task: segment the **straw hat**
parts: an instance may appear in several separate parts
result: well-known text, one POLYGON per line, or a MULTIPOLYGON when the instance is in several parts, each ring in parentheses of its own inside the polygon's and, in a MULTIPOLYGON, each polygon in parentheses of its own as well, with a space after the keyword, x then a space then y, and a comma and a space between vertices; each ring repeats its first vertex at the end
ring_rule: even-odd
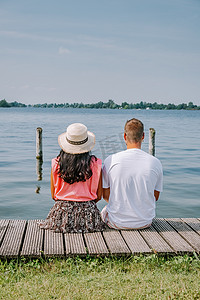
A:
POLYGON ((95 136, 92 132, 88 131, 86 126, 80 123, 73 123, 67 127, 66 132, 61 134, 58 138, 58 142, 61 148, 64 152, 74 154, 78 154, 88 152, 94 147, 95 143, 95 136))

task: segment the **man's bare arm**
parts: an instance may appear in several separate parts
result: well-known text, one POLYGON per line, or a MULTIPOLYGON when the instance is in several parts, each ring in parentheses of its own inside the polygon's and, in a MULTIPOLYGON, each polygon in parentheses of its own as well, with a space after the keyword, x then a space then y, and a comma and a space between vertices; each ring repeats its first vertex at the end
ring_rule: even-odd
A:
POLYGON ((109 202, 110 190, 110 188, 103 188, 103 199, 107 202, 109 202))
POLYGON ((154 194, 156 201, 159 199, 160 192, 155 190, 154 189, 154 194))

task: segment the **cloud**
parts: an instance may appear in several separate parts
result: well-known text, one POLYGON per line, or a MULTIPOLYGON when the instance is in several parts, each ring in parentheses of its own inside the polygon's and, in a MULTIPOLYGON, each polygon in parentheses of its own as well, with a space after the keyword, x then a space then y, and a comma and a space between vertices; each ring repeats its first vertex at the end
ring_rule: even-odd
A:
POLYGON ((24 85, 18 88, 21 90, 26 90, 30 88, 30 86, 28 85, 24 85))
MULTIPOLYGON (((82 35, 71 38, 65 39, 67 38, 59 38, 52 36, 46 36, 34 34, 15 31, 4 30, 0 30, 0 36, 1 36, 18 39, 26 39, 36 41, 51 42, 56 43, 73 45, 78 46, 88 46, 92 48, 111 49, 115 48, 114 47, 113 41, 111 41, 107 39, 98 38, 90 36, 84 35, 82 35)), ((70 50, 66 48, 62 47, 59 48, 59 53, 60 55, 65 54, 69 54, 70 50)))
POLYGON ((19 39, 27 39, 37 41, 37 40, 47 42, 53 42, 66 43, 70 43, 73 41, 70 39, 55 38, 53 37, 45 36, 34 34, 25 33, 21 32, 13 31, 8 31, 0 30, 0 36, 2 36, 19 39))
POLYGON ((88 46, 95 48, 109 49, 113 49, 114 47, 113 41, 107 40, 109 39, 104 39, 92 37, 91 36, 81 35, 83 36, 79 36, 79 43, 83 45, 88 46))
POLYGON ((35 85, 34 90, 39 91, 51 92, 56 91, 56 88, 55 87, 41 86, 36 86, 35 85))
POLYGON ((58 55, 69 54, 70 52, 70 50, 66 48, 62 47, 60 47, 58 53, 60 54, 58 55))

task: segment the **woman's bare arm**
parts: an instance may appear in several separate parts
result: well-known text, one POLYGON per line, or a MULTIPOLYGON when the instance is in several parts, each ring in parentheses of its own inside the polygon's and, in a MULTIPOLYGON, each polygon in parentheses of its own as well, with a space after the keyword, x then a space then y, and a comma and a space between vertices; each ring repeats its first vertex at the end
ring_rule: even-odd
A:
POLYGON ((51 169, 51 191, 52 199, 55 200, 54 197, 54 193, 55 191, 53 179, 53 173, 51 169))
POLYGON ((108 204, 109 200, 110 192, 110 188, 103 188, 103 198, 108 204))
POLYGON ((101 171, 99 181, 97 191, 97 201, 101 200, 102 196, 102 169, 101 171))

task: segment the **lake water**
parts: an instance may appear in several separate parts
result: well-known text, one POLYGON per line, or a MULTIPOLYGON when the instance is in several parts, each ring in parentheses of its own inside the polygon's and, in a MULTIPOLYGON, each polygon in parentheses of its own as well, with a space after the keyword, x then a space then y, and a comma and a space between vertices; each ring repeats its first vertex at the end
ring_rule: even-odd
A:
MULTIPOLYGON (((126 149, 123 140, 123 128, 126 120, 134 117, 139 119, 144 123, 146 138, 142 146, 144 151, 148 151, 148 131, 151 126, 156 129, 156 156, 161 160, 164 171, 164 190, 157 204, 157 217, 200 217, 200 136, 199 132, 200 124, 200 111, 174 111, 134 110, 58 109, 24 108, 8 108, 0 109, 0 219, 8 218, 13 219, 44 219, 54 203, 50 195, 50 177, 51 159, 59 153, 60 149, 57 142, 57 136, 64 131, 70 123, 79 122, 84 123, 96 136, 96 145, 92 153, 103 159, 109 154, 126 149), (35 137, 37 127, 43 127, 43 150, 44 160, 42 174, 42 181, 37 181, 35 152, 36 154, 35 137)), ((106 204, 102 199, 98 204, 100 210, 106 204)))

